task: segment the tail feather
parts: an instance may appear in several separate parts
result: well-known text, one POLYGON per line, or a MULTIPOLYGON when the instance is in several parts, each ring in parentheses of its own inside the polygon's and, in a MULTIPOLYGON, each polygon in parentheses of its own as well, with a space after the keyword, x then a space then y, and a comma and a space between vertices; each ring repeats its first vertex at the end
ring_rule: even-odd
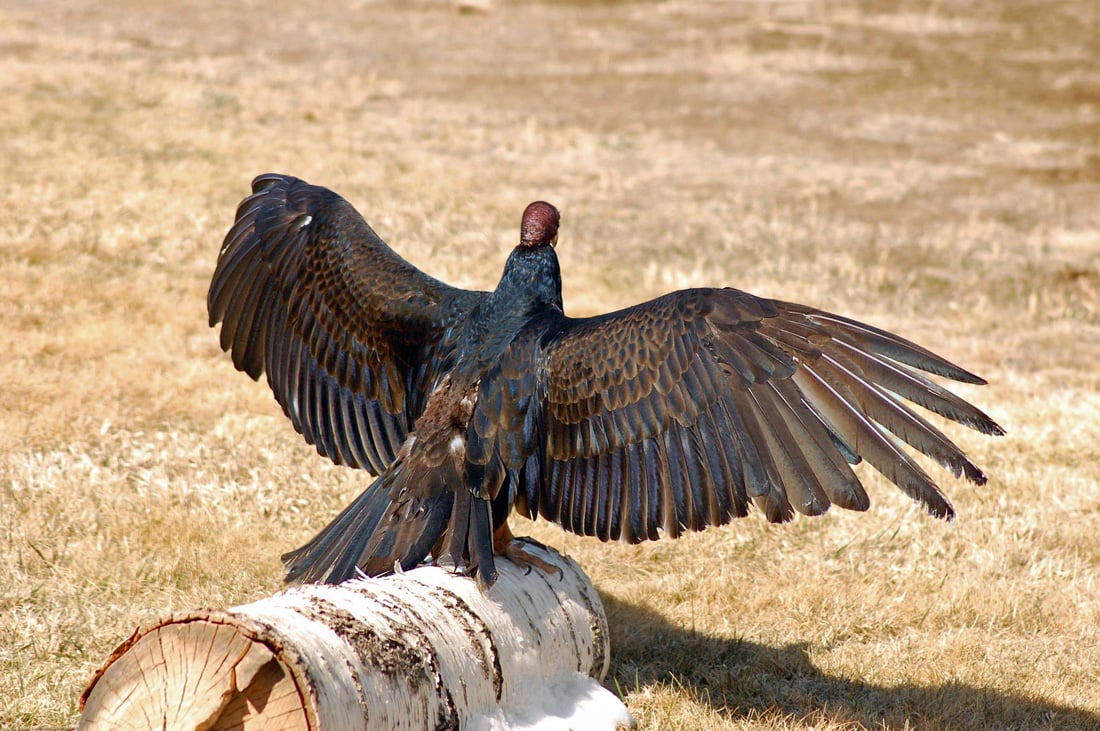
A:
POLYGON ((429 555, 448 554, 456 570, 477 574, 483 585, 491 585, 496 576, 493 554, 490 502, 469 493, 462 475, 464 466, 461 458, 434 466, 400 458, 308 543, 281 556, 287 568, 287 583, 340 583, 361 573, 372 577, 392 573, 396 564, 406 571, 418 565, 429 555))
POLYGON ((495 582, 497 575, 494 558, 490 505, 487 500, 475 497, 470 501, 471 505, 469 516, 469 536, 467 542, 467 549, 470 555, 471 567, 476 570, 479 584, 484 587, 490 586, 495 582))
POLYGON ((356 566, 390 502, 386 481, 387 473, 377 479, 309 542, 297 549, 283 554, 281 558, 287 570, 285 581, 289 583, 338 583, 354 576, 356 566))

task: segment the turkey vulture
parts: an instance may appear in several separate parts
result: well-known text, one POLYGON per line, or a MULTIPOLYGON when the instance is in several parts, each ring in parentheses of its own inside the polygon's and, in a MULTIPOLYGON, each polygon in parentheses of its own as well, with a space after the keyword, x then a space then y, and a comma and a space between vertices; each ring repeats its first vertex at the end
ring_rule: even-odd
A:
POLYGON ((459 290, 426 275, 397 255, 341 196, 292 177, 269 173, 256 178, 223 244, 208 295, 209 324, 221 323, 220 342, 238 368, 257 380, 263 373, 293 426, 333 462, 367 470, 378 478, 308 544, 283 556, 289 581, 338 583, 361 572, 376 575, 413 567, 429 557, 479 577, 484 587, 495 581, 494 554, 535 565, 506 523, 511 509, 531 518, 542 516, 577 534, 634 543, 726 523, 757 506, 772 523, 824 512, 832 503, 851 510, 867 510, 869 498, 850 466, 864 459, 937 517, 952 518, 953 506, 903 446, 902 442, 979 485, 987 477, 954 443, 906 402, 993 436, 1005 433, 990 417, 920 372, 978 385, 984 380, 918 345, 878 328, 823 311, 730 289, 685 289, 615 312, 581 319, 564 315, 556 251, 559 214, 548 202, 534 202, 523 213, 520 238, 492 292, 459 290))

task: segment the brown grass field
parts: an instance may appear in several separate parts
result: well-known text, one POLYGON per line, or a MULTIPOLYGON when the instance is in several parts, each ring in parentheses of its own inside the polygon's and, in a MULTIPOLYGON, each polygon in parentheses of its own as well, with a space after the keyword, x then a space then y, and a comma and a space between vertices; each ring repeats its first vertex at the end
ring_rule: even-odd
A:
POLYGON ((950 428, 991 477, 978 489, 932 466, 960 513, 953 525, 928 518, 895 488, 865 469, 873 508, 771 527, 758 515, 684 539, 632 547, 581 539, 544 524, 517 526, 577 558, 603 593, 614 630, 610 688, 622 694, 643 729, 1100 729, 1100 5, 1093 0, 1005 1, 496 2, 481 8, 445 2, 8 2, 0 3, 0 384, 0 729, 70 727, 91 673, 138 624, 174 609, 243 604, 281 587, 280 553, 299 545, 366 484, 366 475, 328 465, 293 430, 266 388, 235 371, 206 323, 205 295, 221 240, 254 174, 280 170, 335 189, 353 202, 392 245, 420 267, 458 286, 493 287, 528 201, 545 197, 564 211, 560 253, 568 312, 588 315, 691 285, 729 285, 866 319, 930 346, 990 380, 989 387, 958 389, 1008 428, 1001 440, 950 428))

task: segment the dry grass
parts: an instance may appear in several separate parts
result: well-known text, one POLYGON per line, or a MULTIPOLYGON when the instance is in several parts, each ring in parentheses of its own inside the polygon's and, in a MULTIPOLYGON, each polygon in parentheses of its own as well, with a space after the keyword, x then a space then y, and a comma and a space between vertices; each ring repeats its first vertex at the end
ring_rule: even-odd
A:
POLYGON ((1 218, 0 398, 0 728, 72 725, 79 693, 94 669, 137 624, 173 608, 243 603, 279 588, 278 553, 302 542, 364 484, 362 475, 331 467, 300 442, 265 389, 233 371, 205 323, 204 295, 220 241, 252 175, 274 169, 339 189, 411 260, 457 285, 491 287, 515 235, 520 210, 538 196, 562 208, 566 306, 576 315, 628 304, 685 284, 729 284, 866 318, 926 343, 989 378, 990 387, 963 390, 1009 428, 997 441, 953 430, 993 477, 984 489, 945 480, 961 516, 952 526, 926 519, 889 485, 869 475, 873 510, 767 527, 758 516, 679 541, 636 547, 606 546, 538 524, 533 533, 579 558, 603 593, 615 628, 610 686, 621 691, 644 729, 1089 728, 1100 724, 1100 129, 1099 12, 1094 2, 832 2, 498 3, 487 13, 460 13, 451 2, 397 3, 8 3, 0 7, 1 218))

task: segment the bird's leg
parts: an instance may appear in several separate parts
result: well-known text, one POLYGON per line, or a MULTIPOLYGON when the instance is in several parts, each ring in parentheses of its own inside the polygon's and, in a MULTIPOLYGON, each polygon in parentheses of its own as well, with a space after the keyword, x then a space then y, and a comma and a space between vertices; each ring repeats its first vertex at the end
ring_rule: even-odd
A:
POLYGON ((525 550, 523 542, 514 537, 506 520, 502 525, 493 531, 493 554, 505 557, 518 566, 525 569, 528 574, 533 566, 549 574, 562 574, 561 569, 539 558, 525 550))

